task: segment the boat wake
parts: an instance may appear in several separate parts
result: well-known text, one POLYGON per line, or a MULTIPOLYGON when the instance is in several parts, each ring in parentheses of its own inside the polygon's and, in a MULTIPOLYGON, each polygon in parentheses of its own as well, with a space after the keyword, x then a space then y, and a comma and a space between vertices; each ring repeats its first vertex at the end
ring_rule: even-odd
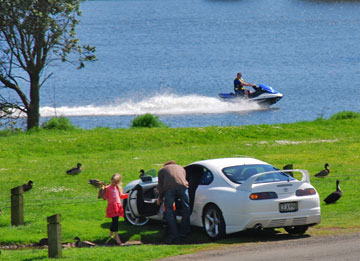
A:
POLYGON ((75 116, 114 116, 137 115, 141 115, 146 113, 150 113, 156 115, 177 115, 200 114, 218 114, 234 112, 243 112, 263 109, 258 104, 245 101, 231 102, 226 102, 217 98, 195 95, 181 96, 172 94, 170 95, 159 95, 134 102, 133 100, 119 101, 112 104, 100 106, 96 105, 76 106, 77 107, 64 106, 55 108, 53 107, 41 107, 40 111, 41 117, 66 116, 64 117, 75 116))

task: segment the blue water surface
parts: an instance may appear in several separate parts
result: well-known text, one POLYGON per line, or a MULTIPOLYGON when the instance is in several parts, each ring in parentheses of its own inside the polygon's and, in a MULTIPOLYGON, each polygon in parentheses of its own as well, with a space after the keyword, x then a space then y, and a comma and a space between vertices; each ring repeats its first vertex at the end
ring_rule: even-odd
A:
POLYGON ((54 115, 63 115, 70 118, 73 123, 83 128, 105 127, 118 128, 129 127, 134 117, 148 112, 159 116, 160 120, 172 127, 227 126, 250 124, 271 124, 313 120, 319 117, 327 117, 344 110, 360 111, 360 1, 262 0, 253 1, 249 0, 116 0, 110 1, 86 1, 81 3, 82 17, 76 33, 81 42, 96 46, 98 61, 86 64, 85 69, 77 70, 66 63, 50 68, 55 74, 43 87, 41 93, 41 113, 45 120, 54 115), (245 104, 229 105, 217 99, 217 93, 233 91, 233 80, 238 71, 242 71, 244 80, 252 83, 269 85, 284 94, 284 98, 267 110, 245 104))

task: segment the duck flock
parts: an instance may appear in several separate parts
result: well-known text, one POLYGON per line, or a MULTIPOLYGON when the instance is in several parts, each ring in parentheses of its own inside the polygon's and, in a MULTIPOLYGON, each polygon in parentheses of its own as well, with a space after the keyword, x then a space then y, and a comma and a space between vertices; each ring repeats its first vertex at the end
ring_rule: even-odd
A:
MULTIPOLYGON (((326 204, 330 204, 334 203, 339 200, 342 196, 342 192, 339 185, 340 181, 340 180, 337 179, 336 182, 336 190, 329 195, 324 199, 324 201, 326 204)), ((325 162, 324 169, 314 175, 315 177, 320 178, 324 178, 330 174, 329 164, 325 162)))

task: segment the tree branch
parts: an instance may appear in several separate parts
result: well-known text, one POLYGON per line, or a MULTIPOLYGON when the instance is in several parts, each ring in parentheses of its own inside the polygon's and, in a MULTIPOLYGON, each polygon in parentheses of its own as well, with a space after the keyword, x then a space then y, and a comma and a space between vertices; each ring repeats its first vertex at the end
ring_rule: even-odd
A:
POLYGON ((26 95, 22 92, 18 86, 12 83, 9 80, 5 79, 1 74, 0 76, 0 82, 2 82, 3 83, 5 88, 8 88, 13 90, 17 93, 21 100, 26 110, 29 108, 29 104, 27 100, 26 95))

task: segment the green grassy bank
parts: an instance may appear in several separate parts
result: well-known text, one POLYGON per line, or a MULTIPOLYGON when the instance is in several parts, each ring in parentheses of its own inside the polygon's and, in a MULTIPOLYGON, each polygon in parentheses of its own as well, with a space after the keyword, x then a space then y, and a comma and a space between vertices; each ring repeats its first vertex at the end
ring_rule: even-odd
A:
MULTIPOLYGON (((108 181, 113 173, 118 172, 123 175, 123 185, 137 178, 139 169, 159 169, 163 162, 172 159, 183 165, 202 159, 246 155, 266 161, 279 168, 289 163, 293 163, 295 168, 307 169, 311 174, 311 181, 318 191, 322 200, 335 189, 335 179, 340 179, 343 196, 338 203, 326 206, 322 201, 322 224, 310 229, 308 233, 313 235, 338 231, 351 231, 360 229, 360 118, 358 117, 346 119, 334 117, 327 120, 321 119, 311 122, 300 122, 292 124, 260 125, 233 127, 180 128, 104 129, 61 131, 45 131, 22 133, 0 136, 0 208, 3 212, 0 216, 0 246, 35 243, 47 236, 47 217, 58 213, 62 215, 62 232, 63 242, 73 242, 75 236, 102 244, 107 238, 111 220, 105 218, 106 201, 97 200, 97 190, 86 182, 90 179, 99 179, 108 181), (12 227, 10 217, 10 189, 29 181, 34 180, 34 188, 24 194, 25 225, 20 227, 12 227), (76 176, 65 175, 66 169, 74 166, 79 162, 83 163, 83 172, 76 176), (325 162, 330 164, 331 174, 324 179, 313 178, 314 174, 323 169, 325 162)), ((216 243, 209 242, 199 229, 194 228, 193 236, 185 245, 175 246, 163 245, 164 235, 160 224, 154 223, 141 228, 134 228, 121 221, 119 234, 124 241, 141 240, 143 245, 122 247, 99 247, 92 249, 65 249, 62 254, 65 258, 77 260, 102 260, 120 258, 127 260, 138 260, 151 259, 194 251, 223 244, 232 244, 258 240, 271 240, 238 233, 216 243)), ((1 249, 0 259, 20 260, 46 259, 47 249, 22 250, 16 251, 1 249)))

